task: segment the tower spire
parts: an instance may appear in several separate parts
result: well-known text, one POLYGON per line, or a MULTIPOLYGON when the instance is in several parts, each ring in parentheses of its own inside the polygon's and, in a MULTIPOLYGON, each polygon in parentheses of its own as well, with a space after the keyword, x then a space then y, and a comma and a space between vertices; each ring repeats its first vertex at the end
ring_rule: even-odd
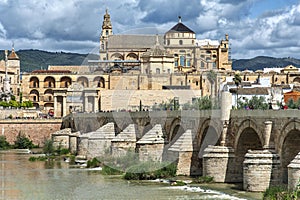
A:
POLYGON ((180 16, 178 16, 178 19, 179 23, 182 23, 182 17, 180 16))

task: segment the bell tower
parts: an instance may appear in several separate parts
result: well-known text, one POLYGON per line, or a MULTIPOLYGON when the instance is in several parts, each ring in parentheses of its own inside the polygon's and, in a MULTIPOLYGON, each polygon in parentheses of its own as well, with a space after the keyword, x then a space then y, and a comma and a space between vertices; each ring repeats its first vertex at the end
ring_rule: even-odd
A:
POLYGON ((113 34, 112 31, 112 26, 111 22, 110 15, 108 12, 108 9, 106 9, 106 12, 104 16, 104 20, 103 21, 101 34, 100 39, 100 60, 106 60, 108 59, 106 53, 108 42, 108 37, 113 34))

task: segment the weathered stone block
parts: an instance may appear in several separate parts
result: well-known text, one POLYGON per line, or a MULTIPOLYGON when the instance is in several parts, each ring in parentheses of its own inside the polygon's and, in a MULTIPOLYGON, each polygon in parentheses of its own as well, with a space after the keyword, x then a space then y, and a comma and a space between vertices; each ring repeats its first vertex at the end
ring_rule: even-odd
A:
POLYGON ((249 150, 247 154, 245 155, 245 159, 243 165, 243 169, 244 175, 243 180, 243 189, 249 191, 260 192, 264 191, 271 186, 279 184, 280 181, 279 176, 279 169, 280 163, 279 156, 273 152, 266 150, 249 150))
POLYGON ((232 165, 233 166, 234 165, 233 160, 234 162, 234 151, 233 149, 229 147, 219 146, 209 146, 204 150, 203 161, 203 176, 208 176, 213 177, 215 182, 222 182, 220 183, 229 182, 234 182, 234 175, 235 175, 233 171, 230 171, 232 165))

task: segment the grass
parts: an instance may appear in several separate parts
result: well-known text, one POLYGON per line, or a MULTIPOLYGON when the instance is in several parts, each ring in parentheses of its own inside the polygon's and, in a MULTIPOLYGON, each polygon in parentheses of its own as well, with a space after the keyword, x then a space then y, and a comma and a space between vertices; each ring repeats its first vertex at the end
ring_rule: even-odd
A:
POLYGON ((271 187, 266 190, 263 195, 263 200, 297 200, 300 195, 300 191, 290 191, 286 189, 288 188, 281 186, 274 186, 276 187, 271 187))
POLYGON ((208 183, 212 183, 214 181, 213 178, 214 177, 206 176, 202 176, 195 178, 192 183, 199 184, 208 183))
POLYGON ((167 178, 174 177, 176 174, 176 165, 172 163, 158 163, 149 161, 147 162, 142 162, 127 169, 125 175, 124 174, 124 179, 129 180, 152 180, 160 178, 167 178))

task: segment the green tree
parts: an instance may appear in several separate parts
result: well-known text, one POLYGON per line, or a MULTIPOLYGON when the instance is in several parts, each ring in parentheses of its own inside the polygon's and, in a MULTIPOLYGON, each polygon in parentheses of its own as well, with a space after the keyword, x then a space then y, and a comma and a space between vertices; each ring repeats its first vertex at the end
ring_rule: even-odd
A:
POLYGON ((215 98, 216 94, 215 96, 215 84, 217 76, 216 72, 212 70, 210 70, 207 75, 207 79, 209 80, 211 87, 211 98, 215 98))
POLYGON ((295 103, 293 99, 289 99, 287 103, 288 108, 293 109, 298 108, 297 102, 295 103))
POLYGON ((9 106, 16 108, 20 107, 20 103, 18 103, 18 102, 14 100, 10 100, 9 102, 9 106))
POLYGON ((6 141, 6 137, 4 136, 0 136, 0 150, 4 150, 10 148, 10 144, 6 141))
POLYGON ((20 131, 17 137, 15 142, 14 143, 14 148, 19 149, 30 149, 34 147, 34 146, 31 140, 28 138, 23 134, 22 135, 20 131))
POLYGON ((250 99, 246 99, 243 103, 243 101, 238 101, 238 109, 243 109, 248 106, 251 109, 258 109, 265 110, 269 108, 268 102, 267 104, 266 101, 265 97, 259 96, 261 97, 254 96, 250 99))
POLYGON ((212 109, 212 105, 213 105, 210 97, 206 96, 200 98, 199 99, 198 97, 197 102, 199 110, 205 110, 212 109))
POLYGON ((53 140, 49 139, 44 141, 43 151, 45 154, 49 154, 50 155, 54 153, 54 151, 53 140))
POLYGON ((238 93, 239 85, 241 84, 242 80, 241 76, 239 74, 235 74, 233 80, 237 88, 236 95, 236 109, 238 106, 238 93))

